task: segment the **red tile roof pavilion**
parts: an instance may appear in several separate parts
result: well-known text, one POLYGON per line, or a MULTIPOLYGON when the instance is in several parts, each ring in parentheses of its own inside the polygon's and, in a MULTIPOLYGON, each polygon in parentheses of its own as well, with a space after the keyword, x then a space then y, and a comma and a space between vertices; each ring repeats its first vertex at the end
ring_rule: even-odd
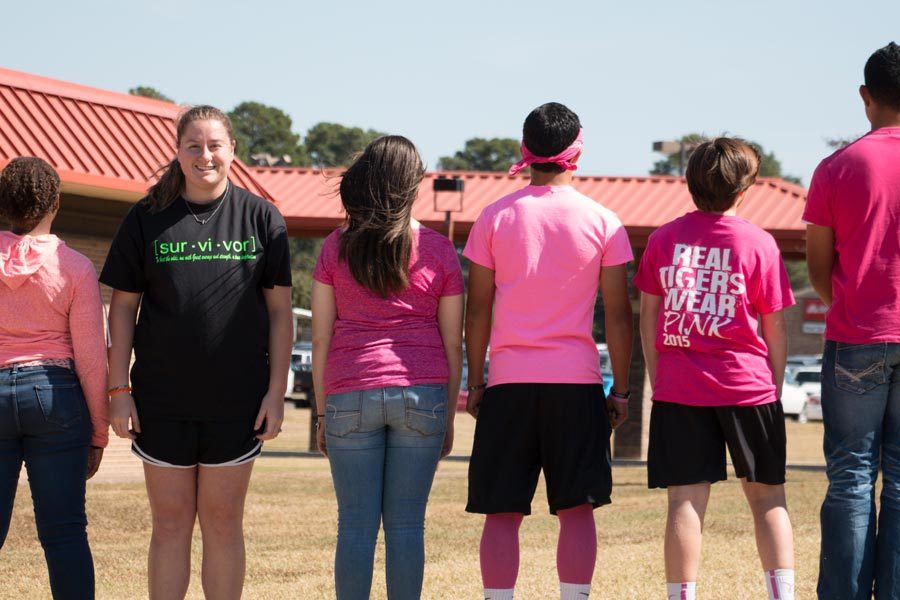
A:
MULTIPOLYGON (((171 103, 93 88, 0 68, 0 169, 12 158, 25 155, 41 157, 49 162, 59 173, 64 193, 133 202, 144 195, 155 171, 174 157, 175 120, 181 107, 171 103)), ((273 199, 241 162, 236 160, 231 170, 231 178, 235 183, 271 200, 273 199)))
MULTIPOLYGON (((659 226, 694 209, 685 181, 682 177, 662 176, 617 177, 613 176, 576 176, 573 183, 575 188, 617 213, 625 225, 635 248, 643 248, 650 233, 659 226)), ((343 222, 344 216, 337 193, 340 171, 285 167, 250 167, 256 177, 275 197, 292 235, 320 236, 325 235, 343 222)), ((786 257, 800 257, 804 254, 805 226, 800 222, 807 192, 804 188, 777 178, 761 178, 747 194, 737 214, 772 233, 786 257)), ((437 176, 460 177, 465 183, 463 210, 452 214, 455 239, 464 241, 474 221, 485 206, 527 184, 528 175, 510 177, 503 173, 467 172, 448 172, 444 173, 427 173, 414 206, 413 216, 427 226, 444 232, 445 212, 435 211, 435 201, 432 183, 437 176)), ((443 205, 455 203, 455 193, 442 191, 439 202, 443 205)))

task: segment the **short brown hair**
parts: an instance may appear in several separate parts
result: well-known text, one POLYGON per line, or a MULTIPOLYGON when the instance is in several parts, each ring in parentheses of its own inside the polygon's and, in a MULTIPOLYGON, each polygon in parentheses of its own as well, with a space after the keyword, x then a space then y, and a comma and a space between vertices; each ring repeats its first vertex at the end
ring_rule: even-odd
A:
POLYGON ((59 199, 60 179, 53 167, 42 159, 34 157, 19 157, 10 161, 0 174, 0 216, 16 230, 26 233, 34 229, 46 215, 57 208, 59 199))
POLYGON ((734 204, 738 196, 755 183, 760 165, 760 154, 756 148, 744 140, 737 138, 721 137, 701 143, 691 154, 686 171, 687 184, 693 200, 698 209, 707 212, 723 212, 729 210, 734 204))

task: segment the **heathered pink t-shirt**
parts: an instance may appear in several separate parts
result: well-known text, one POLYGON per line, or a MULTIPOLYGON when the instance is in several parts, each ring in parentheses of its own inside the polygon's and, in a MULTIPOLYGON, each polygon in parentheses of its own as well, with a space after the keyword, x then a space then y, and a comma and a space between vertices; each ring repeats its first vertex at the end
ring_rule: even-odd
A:
POLYGON ((900 127, 877 129, 823 160, 815 171, 810 187, 803 221, 834 229, 836 256, 832 273, 833 303, 826 315, 826 338, 833 341, 860 344, 876 342, 900 342, 900 127))
POLYGON ((776 401, 776 389, 765 342, 758 333, 758 315, 776 312, 795 303, 779 249, 770 234, 739 217, 695 211, 662 226, 650 236, 633 283, 643 292, 663 297, 657 328, 656 348, 659 353, 652 400, 697 406, 760 405, 776 401))
POLYGON ((490 366, 489 385, 512 383, 600 383, 599 356, 592 334, 592 321, 602 267, 628 263, 633 257, 625 228, 613 212, 569 186, 534 186, 530 185, 487 206, 473 225, 463 254, 473 262, 494 271, 496 291, 490 345, 490 366))
POLYGON ((435 383, 446 384, 449 376, 447 359, 437 321, 437 309, 441 297, 459 295, 464 291, 463 279, 456 250, 448 238, 424 227, 414 227, 408 289, 384 299, 360 285, 353 277, 346 263, 338 258, 341 229, 334 231, 325 239, 313 276, 316 281, 334 287, 337 315, 324 373, 325 392, 331 394, 385 387, 435 383))

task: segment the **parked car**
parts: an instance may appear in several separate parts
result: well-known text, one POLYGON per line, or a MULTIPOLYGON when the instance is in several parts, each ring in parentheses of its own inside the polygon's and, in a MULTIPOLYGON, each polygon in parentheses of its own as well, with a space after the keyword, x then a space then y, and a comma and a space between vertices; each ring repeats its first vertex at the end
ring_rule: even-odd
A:
POLYGON ((604 397, 608 396, 612 388, 613 380, 613 374, 611 368, 611 359, 606 344, 597 344, 597 346, 600 358, 600 368, 603 381, 603 385, 604 397))
POLYGON ((822 420, 821 395, 821 366, 817 365, 795 367, 790 371, 793 377, 807 395, 806 420, 822 420))
POLYGON ((791 417, 799 422, 804 423, 809 419, 809 411, 810 411, 808 395, 799 384, 794 377, 790 369, 785 371, 781 400, 785 416, 791 417))
POLYGON ((295 342, 292 348, 291 359, 291 364, 288 381, 288 394, 299 394, 303 395, 302 402, 294 398, 295 403, 299 405, 305 405, 312 396, 312 346, 311 342, 305 341, 295 342))
POLYGON ((808 354, 804 355, 789 355, 786 362, 788 368, 792 368, 804 366, 813 366, 822 364, 822 355, 812 354, 808 354))

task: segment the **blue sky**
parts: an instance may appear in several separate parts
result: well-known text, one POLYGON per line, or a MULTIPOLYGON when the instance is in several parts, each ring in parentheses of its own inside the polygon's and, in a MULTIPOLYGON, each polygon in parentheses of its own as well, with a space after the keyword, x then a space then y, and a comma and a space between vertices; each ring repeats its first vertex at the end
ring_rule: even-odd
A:
POLYGON ((209 103, 228 109, 245 100, 255 100, 286 110, 299 134, 321 120, 408 135, 432 169, 440 156, 458 151, 469 137, 519 137, 524 116, 534 107, 549 100, 564 102, 579 114, 585 128, 585 150, 579 174, 642 175, 658 160, 650 143, 689 132, 739 135, 758 141, 780 159, 786 173, 800 176, 807 185, 817 162, 830 152, 823 139, 864 133, 868 127, 857 92, 865 60, 875 49, 900 38, 900 0, 878 0, 856 3, 832 0, 631 2, 459 1, 452 3, 406 2, 260 2, 165 0, 52 2, 6 3, 0 15, 0 66, 121 92, 140 84, 153 86, 180 102, 209 103))

